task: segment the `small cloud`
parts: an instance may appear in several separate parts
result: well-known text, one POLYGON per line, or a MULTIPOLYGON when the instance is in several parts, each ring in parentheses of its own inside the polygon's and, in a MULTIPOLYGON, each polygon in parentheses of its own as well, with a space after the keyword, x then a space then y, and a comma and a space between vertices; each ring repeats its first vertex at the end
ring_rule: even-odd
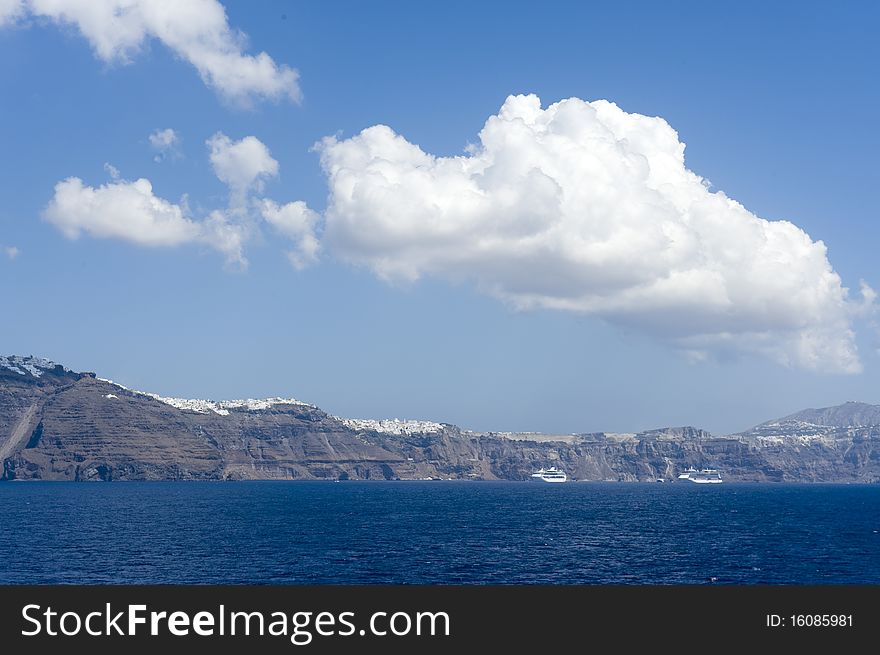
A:
POLYGON ((877 293, 865 280, 860 280, 860 292, 862 299, 858 305, 856 310, 858 314, 865 315, 870 315, 875 313, 877 309, 877 293))
POLYGON ((321 216, 312 210, 302 201, 291 202, 280 206, 270 199, 263 199, 259 204, 259 209, 262 216, 277 232, 287 237, 294 243, 294 248, 286 252, 290 264, 297 270, 301 270, 316 262, 320 244, 314 230, 321 216))
POLYGON ((686 360, 687 361, 692 364, 698 364, 706 362, 709 358, 709 353, 705 351, 697 350, 683 350, 682 352, 686 360))
POLYGON ((189 218, 185 205, 173 203, 154 194, 151 182, 143 178, 133 181, 117 180, 99 187, 86 186, 80 178, 72 177, 56 183, 54 196, 43 213, 43 218, 61 231, 67 238, 75 239, 84 233, 96 238, 118 239, 146 247, 172 247, 190 243, 204 244, 224 254, 228 263, 235 268, 245 268, 247 263, 242 254, 244 238, 243 228, 229 222, 224 213, 215 211, 204 222, 189 218))
POLYGON ((105 163, 103 168, 114 181, 119 180, 120 176, 120 171, 116 167, 109 163, 105 163))
POLYGON ((254 136, 247 136, 238 141, 233 141, 222 132, 218 132, 205 142, 210 150, 210 160, 216 176, 230 188, 231 204, 236 207, 240 207, 245 203, 247 195, 250 191, 262 191, 264 181, 278 174, 279 164, 272 156, 267 146, 254 136))
MULTIPOLYGON (((84 235, 94 238, 118 240, 144 247, 163 248, 194 244, 207 246, 225 255, 226 268, 243 271, 249 267, 244 251, 248 241, 270 226, 273 231, 289 240, 285 255, 297 271, 317 262, 320 244, 316 231, 322 216, 299 200, 282 205, 261 196, 265 181, 277 175, 280 167, 266 145, 252 135, 235 141, 219 131, 207 140, 210 163, 215 174, 229 189, 228 205, 223 208, 207 208, 194 217, 186 194, 176 203, 156 195, 149 179, 126 180, 110 162, 103 164, 111 182, 95 187, 86 184, 78 177, 70 177, 56 183, 53 197, 42 213, 42 218, 71 240, 84 235)), ((173 128, 156 129, 149 137, 150 146, 157 151, 157 161, 173 152, 180 140, 173 128)))
POLYGON ((154 157, 155 162, 160 163, 168 158, 176 159, 182 156, 180 149, 180 138, 173 128, 166 128, 164 129, 157 129, 149 135, 148 139, 151 147, 157 153, 154 157))
POLYGON ((7 257, 11 260, 15 260, 19 255, 20 251, 17 247, 13 246, 3 246, 3 251, 7 257))

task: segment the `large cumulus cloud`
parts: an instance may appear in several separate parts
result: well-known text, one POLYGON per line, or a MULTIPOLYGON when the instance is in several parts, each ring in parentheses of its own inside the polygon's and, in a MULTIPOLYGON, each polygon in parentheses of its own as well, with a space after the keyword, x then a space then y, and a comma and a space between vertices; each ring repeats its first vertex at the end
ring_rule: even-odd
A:
POLYGON ((714 351, 758 352, 788 365, 833 372, 856 372, 861 369, 851 325, 852 316, 874 298, 866 284, 862 303, 853 302, 828 260, 825 245, 790 222, 761 219, 685 167, 683 142, 664 119, 625 112, 611 102, 570 99, 542 108, 538 96, 510 96, 498 113, 487 120, 476 143, 464 156, 437 158, 383 125, 374 126, 349 139, 327 138, 318 145, 330 189, 324 231, 327 245, 345 260, 368 267, 385 280, 410 282, 426 275, 473 282, 483 291, 521 309, 544 308, 577 312, 638 328, 684 348, 698 358, 714 351))

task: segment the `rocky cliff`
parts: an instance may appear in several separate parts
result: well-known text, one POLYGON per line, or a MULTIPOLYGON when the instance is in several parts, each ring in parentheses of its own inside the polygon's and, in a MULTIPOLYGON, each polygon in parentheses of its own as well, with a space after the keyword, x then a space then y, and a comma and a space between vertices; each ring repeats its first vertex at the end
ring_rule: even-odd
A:
POLYGON ((636 434, 604 433, 553 435, 530 433, 474 433, 452 425, 422 422, 352 420, 332 416, 316 407, 292 399, 216 402, 164 398, 127 389, 89 373, 76 373, 46 360, 0 356, 0 460, 3 480, 326 479, 525 479, 539 466, 557 465, 577 480, 645 481, 672 480, 688 466, 720 468, 726 481, 805 481, 880 482, 880 407, 854 403, 835 408, 807 411, 761 425, 745 433, 720 437, 692 427, 658 429, 636 434))

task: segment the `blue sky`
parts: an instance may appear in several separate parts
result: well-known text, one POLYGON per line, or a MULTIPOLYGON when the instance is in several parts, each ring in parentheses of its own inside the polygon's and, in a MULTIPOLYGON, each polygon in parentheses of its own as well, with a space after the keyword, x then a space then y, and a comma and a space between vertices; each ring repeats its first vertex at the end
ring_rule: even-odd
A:
MULTIPOLYGON (((190 50, 149 34, 125 57, 104 57, 77 25, 42 16, 37 2, 0 26, 0 287, 3 298, 0 352, 42 355, 146 391, 189 397, 294 396, 344 416, 419 418, 446 421, 475 429, 562 431, 631 430, 690 423, 722 434, 806 407, 858 399, 876 403, 880 369, 874 311, 858 294, 860 281, 880 286, 875 250, 880 230, 872 191, 878 186, 878 11, 873 3, 573 3, 442 3, 224 2, 229 26, 248 35, 242 56, 269 53, 276 72, 244 89, 197 71, 190 50), (608 99, 626 113, 662 117, 687 145, 684 165, 763 220, 786 220, 827 247, 827 260, 850 296, 817 299, 814 323, 780 336, 793 287, 779 287, 762 307, 728 307, 729 329, 695 303, 664 302, 656 311, 596 309, 579 295, 572 310, 552 306, 558 289, 527 307, 509 247, 475 259, 464 240, 451 257, 421 223, 420 205, 345 208, 326 168, 364 151, 384 153, 390 142, 360 143, 357 133, 379 123, 436 158, 459 156, 511 94, 539 95, 542 109, 567 98, 608 99), (57 184, 74 176, 90 189, 148 178, 155 196, 186 210, 190 227, 221 210, 231 225, 247 225, 246 270, 231 264, 210 236, 172 246, 144 246, 144 234, 131 238, 90 233, 92 216, 65 208, 46 218, 57 184), (235 143, 252 135, 270 151, 279 173, 247 178, 247 206, 235 207, 229 185, 218 179, 205 142, 219 132, 235 143), (300 242, 266 222, 255 206, 264 200, 308 203, 321 246, 315 261, 298 271, 284 254, 300 242), (817 360, 789 356, 791 339, 815 328, 830 345, 817 360), (172 127, 180 143, 163 155, 150 145, 150 133, 172 127), (402 244, 383 216, 411 220, 419 238, 402 244), (859 360, 842 372, 834 357, 849 345, 848 329, 859 360), (759 347, 737 330, 750 321, 772 339, 759 347), (711 337, 684 328, 670 335, 669 323, 715 324, 711 337), (59 226, 61 220, 79 220, 80 237, 71 240, 59 226), (336 134, 337 150, 314 150, 314 143, 336 134), (299 104, 284 70, 298 70, 299 104), (388 261, 416 275, 382 273, 388 261), (106 162, 119 170, 115 181, 105 168, 106 162)), ((562 251, 550 249, 548 259, 532 258, 523 270, 551 288, 562 251)), ((818 290, 826 279, 786 244, 781 261, 818 290)), ((423 194, 449 203, 458 199, 441 178, 430 178, 423 194)), ((555 220, 538 187, 528 188, 537 216, 555 220)), ((627 266, 666 256, 647 247, 632 261, 617 259, 627 266)), ((491 209, 476 215, 481 234, 496 224, 491 209)), ((750 242, 742 241, 744 277, 754 265, 750 242)), ((584 289, 612 302, 611 281, 597 291, 591 280, 584 289)), ((745 296, 760 295, 765 284, 750 277, 745 296)), ((566 194, 595 182, 574 176, 566 194)), ((371 170, 352 173, 366 190, 371 170)), ((725 268, 728 286, 741 281, 725 268)), ((394 161, 403 176, 409 161, 394 161)))

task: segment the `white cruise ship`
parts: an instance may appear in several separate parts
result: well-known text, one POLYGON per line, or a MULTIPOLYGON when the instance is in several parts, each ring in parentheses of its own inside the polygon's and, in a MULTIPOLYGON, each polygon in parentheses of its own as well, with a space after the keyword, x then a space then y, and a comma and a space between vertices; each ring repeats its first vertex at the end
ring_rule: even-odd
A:
POLYGON ((531 480, 552 483, 566 482, 568 480, 567 475, 565 472, 555 467, 545 468, 542 467, 535 472, 531 474, 531 480))
POLYGON ((718 469, 704 468, 700 470, 690 467, 678 476, 678 481, 687 481, 699 484, 718 484, 723 482, 718 469))

